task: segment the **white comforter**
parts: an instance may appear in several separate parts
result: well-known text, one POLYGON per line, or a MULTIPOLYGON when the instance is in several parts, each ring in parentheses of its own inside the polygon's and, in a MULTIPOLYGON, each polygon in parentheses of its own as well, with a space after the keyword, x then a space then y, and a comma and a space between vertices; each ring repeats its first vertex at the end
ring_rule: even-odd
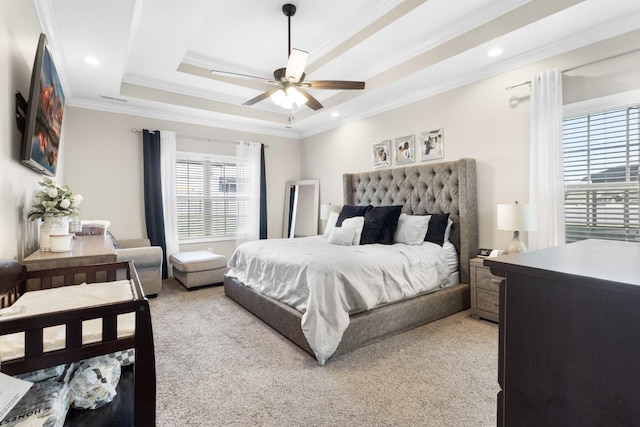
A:
POLYGON ((231 269, 228 274, 238 278, 241 282, 259 292, 291 306, 302 312, 302 330, 319 363, 323 364, 333 354, 349 324, 349 315, 439 288, 447 285, 450 269, 446 263, 444 251, 440 246, 428 242, 415 246, 401 244, 387 245, 376 244, 357 246, 329 245, 326 235, 303 238, 263 240, 245 243, 238 247, 229 262, 231 269))

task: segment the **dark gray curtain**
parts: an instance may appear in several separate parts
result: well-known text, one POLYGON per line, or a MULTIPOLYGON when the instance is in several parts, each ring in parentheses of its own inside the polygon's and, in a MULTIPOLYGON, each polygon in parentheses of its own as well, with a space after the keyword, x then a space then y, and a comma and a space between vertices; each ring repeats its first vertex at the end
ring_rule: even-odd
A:
POLYGON ((267 217, 266 182, 265 159, 265 148, 264 144, 261 144, 261 155, 260 190, 260 239, 267 239, 267 217))
MULTIPOLYGON (((143 131, 144 198, 145 206, 145 215, 147 234, 152 246, 160 246, 166 256, 166 247, 163 208, 160 154, 160 131, 151 132, 145 129, 143 131)), ((162 262, 162 278, 168 278, 166 262, 162 262)))

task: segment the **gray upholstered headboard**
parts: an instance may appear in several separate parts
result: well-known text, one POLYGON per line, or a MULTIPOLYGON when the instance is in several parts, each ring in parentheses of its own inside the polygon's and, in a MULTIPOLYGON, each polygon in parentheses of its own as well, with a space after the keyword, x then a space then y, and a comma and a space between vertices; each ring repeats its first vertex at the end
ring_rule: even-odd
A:
POLYGON ((380 170, 343 175, 344 204, 353 205, 369 205, 378 206, 403 205, 403 214, 449 213, 453 224, 450 240, 455 246, 460 256, 460 282, 469 283, 470 267, 469 260, 478 254, 478 228, 477 213, 476 168, 475 159, 464 158, 457 161, 424 164, 416 166, 380 170))

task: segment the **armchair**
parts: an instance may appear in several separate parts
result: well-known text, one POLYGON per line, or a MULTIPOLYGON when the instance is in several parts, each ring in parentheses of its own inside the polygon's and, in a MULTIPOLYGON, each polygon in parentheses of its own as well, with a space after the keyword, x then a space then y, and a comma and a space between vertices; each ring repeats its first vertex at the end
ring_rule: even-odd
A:
POLYGON ((162 285, 162 265, 164 256, 162 248, 150 245, 150 240, 146 238, 117 240, 112 233, 107 230, 110 224, 109 220, 81 220, 81 235, 109 235, 116 253, 116 261, 121 262, 133 261, 143 289, 146 297, 155 296, 161 291, 162 285))
POLYGON ((144 292, 147 297, 152 296, 156 296, 161 291, 162 285, 162 272, 163 252, 161 248, 156 246, 150 246, 150 239, 126 239, 124 240, 117 240, 116 253, 118 262, 123 261, 133 261, 141 283, 144 292))

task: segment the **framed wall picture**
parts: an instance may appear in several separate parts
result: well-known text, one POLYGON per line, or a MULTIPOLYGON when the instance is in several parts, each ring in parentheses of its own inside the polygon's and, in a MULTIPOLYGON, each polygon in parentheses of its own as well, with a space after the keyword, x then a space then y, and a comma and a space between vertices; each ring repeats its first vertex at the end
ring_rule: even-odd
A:
POLYGON ((434 130, 420 133, 419 136, 419 147, 421 154, 420 158, 422 162, 444 158, 444 128, 434 130))
POLYGON ((391 165, 391 157, 390 150, 391 140, 386 140, 379 143, 373 144, 374 168, 377 168, 391 165))
POLYGON ((414 162, 415 159, 414 154, 415 150, 414 143, 415 139, 413 135, 396 138, 394 141, 393 150, 395 154, 395 164, 401 164, 414 162))

